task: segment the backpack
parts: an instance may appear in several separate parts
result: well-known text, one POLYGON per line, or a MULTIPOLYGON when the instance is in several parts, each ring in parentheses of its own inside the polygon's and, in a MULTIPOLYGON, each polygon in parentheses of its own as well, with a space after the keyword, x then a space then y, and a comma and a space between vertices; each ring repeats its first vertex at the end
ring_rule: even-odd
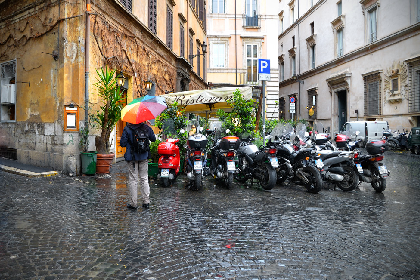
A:
POLYGON ((134 140, 132 144, 132 151, 135 153, 141 154, 149 151, 150 143, 147 133, 142 127, 138 127, 140 128, 132 129, 134 132, 133 136, 134 140))

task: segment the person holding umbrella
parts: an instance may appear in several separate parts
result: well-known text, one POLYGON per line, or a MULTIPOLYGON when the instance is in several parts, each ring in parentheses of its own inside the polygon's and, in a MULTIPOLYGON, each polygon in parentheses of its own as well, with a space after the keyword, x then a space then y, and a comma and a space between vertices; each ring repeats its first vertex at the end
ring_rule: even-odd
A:
POLYGON ((142 207, 148 210, 150 203, 150 189, 148 179, 148 158, 150 158, 150 151, 148 141, 156 142, 156 137, 152 129, 148 120, 153 119, 158 115, 167 107, 163 97, 144 96, 144 97, 136 99, 123 108, 121 112, 121 119, 128 123, 123 131, 120 142, 121 147, 126 147, 126 153, 123 155, 127 163, 128 173, 128 186, 130 194, 130 201, 126 207, 135 211, 138 207, 138 182, 140 178, 141 193, 143 202, 142 207), (145 149, 139 149, 138 146, 139 137, 143 137, 147 143, 145 149))

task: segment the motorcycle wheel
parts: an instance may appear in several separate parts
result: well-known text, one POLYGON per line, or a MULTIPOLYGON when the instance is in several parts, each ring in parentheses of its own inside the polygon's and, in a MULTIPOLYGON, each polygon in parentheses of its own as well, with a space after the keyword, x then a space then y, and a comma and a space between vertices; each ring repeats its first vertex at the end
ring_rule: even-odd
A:
POLYGON ((398 144, 397 142, 393 140, 389 140, 387 143, 390 150, 397 150, 398 148, 398 144))
POLYGON ((343 191, 350 191, 355 190, 359 183, 359 176, 355 169, 351 165, 347 164, 343 166, 342 166, 345 171, 344 178, 342 182, 337 183, 337 186, 343 191))
POLYGON ((259 173, 262 174, 261 178, 257 178, 259 179, 259 185, 265 190, 270 190, 275 186, 276 180, 276 173, 275 169, 272 168, 270 164, 265 163, 265 164, 259 167, 260 168, 259 173))
POLYGON ((202 188, 202 178, 201 174, 195 174, 194 179, 194 186, 196 190, 201 190, 202 188))
POLYGON ((245 177, 243 164, 242 162, 246 159, 242 158, 239 158, 239 164, 238 169, 236 174, 235 172, 235 180, 239 182, 240 183, 244 184, 247 180, 246 175, 245 177))
POLYGON ((311 165, 308 165, 303 168, 303 172, 305 173, 307 178, 309 181, 309 183, 305 184, 305 188, 306 188, 308 192, 316 194, 321 190, 323 185, 320 172, 317 168, 311 165))
POLYGON ((277 184, 281 185, 285 182, 288 177, 289 171, 289 169, 286 164, 280 164, 280 161, 279 164, 277 175, 277 184))
POLYGON ((163 187, 168 188, 166 187, 170 187, 170 182, 169 178, 161 178, 162 183, 163 187))
POLYGON ((371 165, 371 169, 372 179, 371 185, 376 192, 379 193, 383 192, 386 188, 386 179, 381 177, 380 173, 379 172, 379 165, 376 163, 375 163, 371 165))
POLYGON ((227 174, 227 178, 226 176, 223 180, 223 182, 226 188, 230 188, 232 186, 233 180, 233 173, 229 172, 231 173, 228 172, 227 164, 224 164, 224 173, 227 174))

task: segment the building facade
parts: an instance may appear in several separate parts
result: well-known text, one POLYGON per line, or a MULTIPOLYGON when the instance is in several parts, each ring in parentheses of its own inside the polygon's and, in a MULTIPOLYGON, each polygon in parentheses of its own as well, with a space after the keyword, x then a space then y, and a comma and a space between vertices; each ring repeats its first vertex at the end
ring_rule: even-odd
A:
POLYGON ((419 126, 420 106, 419 72, 420 58, 420 0, 399 1, 385 0, 279 0, 279 24, 280 34, 278 38, 280 79, 279 83, 280 105, 280 113, 285 119, 296 118, 320 122, 332 132, 338 132, 346 121, 365 120, 386 120, 392 130, 409 129, 414 126, 419 126), (291 108, 296 107, 295 112, 291 114, 291 108), (291 106, 291 98, 296 102, 291 106))
POLYGON ((258 59, 270 59, 270 64, 271 80, 267 82, 266 97, 266 114, 267 118, 278 118, 278 73, 277 62, 278 52, 277 48, 278 24, 278 17, 276 9, 278 0, 207 0, 208 20, 207 26, 208 32, 209 49, 208 56, 208 67, 207 78, 209 83, 217 86, 218 84, 229 85, 244 85, 261 86, 261 82, 258 80, 257 67, 258 59))
MULTIPOLYGON (((80 173, 79 129, 85 125, 87 108, 95 111, 101 104, 95 85, 97 78, 96 70, 102 67, 108 67, 125 76, 126 104, 135 98, 151 93, 160 95, 171 92, 206 88, 205 75, 206 65, 202 47, 206 40, 206 26, 205 21, 206 9, 204 0, 149 0, 55 1, 26 0, 22 1, 0 1, 0 63, 1 73, 0 146, 19 161, 23 163, 49 167, 69 173, 80 173), (146 81, 151 81, 153 85, 151 91, 146 90, 146 81)), ((119 138, 126 123, 120 122, 111 137, 116 158, 123 156, 124 151, 119 145, 119 138)), ((100 133, 93 129, 90 141, 90 150, 95 150, 93 138, 100 133)))

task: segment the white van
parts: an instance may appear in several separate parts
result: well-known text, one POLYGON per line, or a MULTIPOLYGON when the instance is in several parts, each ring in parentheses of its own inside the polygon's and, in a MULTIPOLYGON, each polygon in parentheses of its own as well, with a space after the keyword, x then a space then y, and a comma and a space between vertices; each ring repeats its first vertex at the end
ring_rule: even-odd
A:
POLYGON ((350 122, 346 122, 343 128, 343 132, 350 136, 354 142, 355 141, 362 140, 363 144, 363 147, 369 142, 373 140, 382 140, 384 131, 387 131, 389 127, 388 122, 384 121, 354 121, 350 122), (356 137, 356 131, 359 131, 359 133, 356 137))

